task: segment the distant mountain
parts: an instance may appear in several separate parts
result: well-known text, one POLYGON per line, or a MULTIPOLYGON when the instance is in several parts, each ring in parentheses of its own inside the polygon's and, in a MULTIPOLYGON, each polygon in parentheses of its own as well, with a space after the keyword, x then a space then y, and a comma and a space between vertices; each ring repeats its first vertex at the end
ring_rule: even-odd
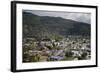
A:
POLYGON ((34 37, 36 35, 41 34, 45 34, 43 35, 47 34, 47 35, 56 33, 63 36, 72 35, 79 35, 86 36, 90 36, 91 25, 86 23, 74 21, 75 20, 66 19, 59 17, 42 16, 39 16, 32 13, 27 12, 23 12, 23 37, 34 37))

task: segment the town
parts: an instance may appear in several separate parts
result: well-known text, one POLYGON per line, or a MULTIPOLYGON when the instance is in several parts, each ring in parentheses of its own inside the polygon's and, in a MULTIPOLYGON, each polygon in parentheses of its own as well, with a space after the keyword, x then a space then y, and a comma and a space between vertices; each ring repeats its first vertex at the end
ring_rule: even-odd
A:
POLYGON ((35 38, 27 38, 23 39, 23 62, 41 62, 56 61, 64 61, 79 60, 86 60, 91 59, 91 44, 90 37, 86 36, 88 37, 80 36, 67 36, 67 37, 62 39, 62 40, 57 41, 53 39, 52 40, 50 39, 43 39, 40 41, 35 41, 35 38))

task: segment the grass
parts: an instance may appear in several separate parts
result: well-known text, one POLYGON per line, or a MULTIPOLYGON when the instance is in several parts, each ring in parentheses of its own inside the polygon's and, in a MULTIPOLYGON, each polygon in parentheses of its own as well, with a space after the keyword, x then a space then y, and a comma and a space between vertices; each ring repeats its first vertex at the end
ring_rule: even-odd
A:
POLYGON ((62 61, 70 60, 74 60, 76 58, 74 57, 65 57, 62 61))

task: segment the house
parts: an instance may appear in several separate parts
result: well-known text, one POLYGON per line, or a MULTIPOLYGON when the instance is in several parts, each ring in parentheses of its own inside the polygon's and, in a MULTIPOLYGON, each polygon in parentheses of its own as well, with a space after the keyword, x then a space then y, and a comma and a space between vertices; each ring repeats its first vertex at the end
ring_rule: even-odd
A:
POLYGON ((62 56, 51 56, 50 59, 52 61, 58 61, 64 59, 64 57, 62 56))
POLYGON ((59 56, 57 55, 62 56, 64 55, 64 51, 62 50, 58 50, 55 52, 55 56, 59 56))
POLYGON ((71 49, 71 51, 73 54, 73 56, 81 56, 82 52, 82 50, 76 49, 71 49))

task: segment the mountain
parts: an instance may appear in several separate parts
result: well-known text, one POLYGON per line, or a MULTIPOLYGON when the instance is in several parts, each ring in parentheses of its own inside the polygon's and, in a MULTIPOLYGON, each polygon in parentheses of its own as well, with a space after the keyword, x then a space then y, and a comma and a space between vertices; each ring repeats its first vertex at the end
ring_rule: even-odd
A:
POLYGON ((43 35, 46 36, 50 36, 50 34, 58 34, 63 36, 72 35, 77 35, 86 36, 90 36, 91 25, 86 23, 76 21, 68 19, 66 19, 59 17, 42 16, 39 16, 32 13, 27 12, 23 12, 23 37, 34 37, 43 35))

